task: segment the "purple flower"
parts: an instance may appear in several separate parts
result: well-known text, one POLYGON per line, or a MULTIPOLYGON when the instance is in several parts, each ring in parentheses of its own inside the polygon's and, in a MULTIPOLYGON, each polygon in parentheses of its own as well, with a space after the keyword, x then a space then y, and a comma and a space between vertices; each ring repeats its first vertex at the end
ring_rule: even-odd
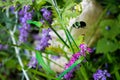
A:
MULTIPOLYGON (((65 69, 67 69, 80 57, 80 53, 79 52, 74 54, 73 54, 69 62, 65 65, 65 69)), ((69 79, 74 76, 72 74, 75 70, 75 69, 74 67, 72 70, 65 75, 64 74, 64 78, 67 80, 71 80, 69 79)))
POLYGON ((67 80, 71 80, 71 76, 72 78, 73 76, 72 72, 74 71, 71 71, 65 75, 64 76, 65 79, 67 80))
POLYGON ((71 80, 71 79, 73 76, 73 72, 80 67, 80 64, 79 64, 76 66, 65 75, 64 76, 65 79, 67 80, 71 80))
POLYGON ((46 9, 47 8, 42 8, 41 10, 43 18, 51 24, 52 22, 52 12, 46 9))
MULTIPOLYGON (((84 44, 80 44, 79 48, 82 49, 80 51, 72 55, 72 56, 69 62, 65 65, 65 69, 67 69, 73 64, 74 64, 75 61, 79 59, 80 56, 86 56, 86 52, 91 52, 91 49, 86 46, 88 45, 84 44)), ((80 67, 80 64, 79 64, 75 67, 65 75, 64 74, 64 78, 67 80, 68 80, 72 79, 70 78, 74 76, 72 75, 75 70, 79 67, 80 67)))
POLYGON ((23 27, 18 30, 20 31, 19 40, 21 42, 23 42, 27 41, 28 34, 28 30, 23 27))
POLYGON ((20 11, 19 12, 20 20, 22 27, 18 30, 20 31, 19 40, 21 42, 26 42, 28 37, 28 35, 30 28, 30 24, 26 24, 28 23, 25 21, 33 19, 32 18, 32 11, 28 12, 29 8, 29 6, 24 6, 24 8, 20 11))
POLYGON ((85 56, 86 56, 86 52, 87 52, 91 53, 92 51, 92 49, 87 47, 87 45, 85 44, 80 44, 79 48, 82 49, 80 51, 80 55, 85 56))
POLYGON ((51 44, 47 42, 52 39, 50 35, 49 34, 50 30, 51 32, 50 28, 47 29, 43 29, 42 32, 41 38, 42 39, 38 40, 38 42, 35 49, 38 50, 44 51, 46 47, 47 47, 51 44))
POLYGON ((36 58, 34 57, 33 56, 28 64, 29 67, 37 68, 36 67, 38 63, 36 58))
MULTIPOLYGON (((65 65, 65 69, 68 69, 80 56, 80 52, 73 54, 69 62, 65 65)), ((77 66, 75 67, 65 75, 64 74, 64 78, 67 80, 68 80, 72 79, 70 78, 73 77, 73 73, 78 67, 79 66, 81 65, 79 65, 77 66)))
POLYGON ((106 80, 106 78, 111 76, 110 73, 107 72, 107 70, 103 70, 99 69, 98 71, 97 69, 97 72, 93 74, 93 76, 94 80, 106 80))
POLYGON ((14 14, 15 12, 15 7, 12 6, 9 8, 11 13, 14 14))

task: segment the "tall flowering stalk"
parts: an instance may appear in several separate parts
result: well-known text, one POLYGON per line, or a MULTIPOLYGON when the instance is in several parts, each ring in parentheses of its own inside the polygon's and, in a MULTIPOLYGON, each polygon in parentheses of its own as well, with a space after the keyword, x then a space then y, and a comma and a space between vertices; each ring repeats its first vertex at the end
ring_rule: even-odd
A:
POLYGON ((53 23, 52 22, 52 12, 45 8, 42 8, 41 10, 43 18, 47 21, 48 21, 49 24, 53 23))
MULTIPOLYGON (((78 52, 72 55, 72 56, 69 62, 65 65, 65 69, 68 69, 71 65, 75 63, 75 61, 77 61, 78 60, 80 56, 84 56, 85 57, 86 56, 86 52, 91 52, 91 49, 86 46, 88 45, 84 44, 81 44, 79 47, 81 50, 78 52)), ((81 65, 79 64, 70 71, 66 74, 65 73, 64 77, 66 80, 70 80, 71 78, 72 76, 73 78, 73 74, 72 73, 81 65)))
POLYGON ((36 58, 38 62, 39 66, 40 64, 44 70, 47 71, 48 75, 49 74, 55 75, 54 70, 53 72, 50 68, 45 62, 42 56, 42 52, 46 49, 45 48, 49 46, 50 44, 48 41, 52 39, 50 35, 49 36, 49 32, 52 30, 49 28, 48 29, 44 29, 43 28, 42 33, 40 38, 37 39, 39 39, 37 44, 36 45, 35 50, 36 48, 36 58))
POLYGON ((38 42, 35 47, 36 50, 44 51, 46 47, 47 47, 51 44, 47 42, 52 39, 50 35, 49 36, 49 32, 52 30, 49 28, 47 29, 43 29, 42 32, 40 39, 38 39, 38 42))
POLYGON ((37 59, 34 57, 33 56, 28 64, 29 67, 37 68, 36 67, 38 63, 37 59))
POLYGON ((26 24, 28 23, 25 21, 33 19, 32 18, 32 12, 28 12, 29 8, 29 6, 24 6, 24 7, 19 13, 20 18, 20 22, 22 26, 19 30, 20 31, 19 40, 21 42, 26 42, 28 37, 28 35, 30 28, 30 24, 26 24))
MULTIPOLYGON (((47 29, 42 29, 42 31, 41 35, 34 35, 33 37, 36 41, 37 43, 35 45, 35 49, 39 51, 44 51, 46 47, 48 47, 50 44, 48 41, 52 39, 50 35, 49 36, 49 32, 52 30, 49 28, 47 29)), ((33 56, 28 64, 29 68, 30 67, 36 68, 36 66, 38 63, 37 59, 34 57, 33 56)))

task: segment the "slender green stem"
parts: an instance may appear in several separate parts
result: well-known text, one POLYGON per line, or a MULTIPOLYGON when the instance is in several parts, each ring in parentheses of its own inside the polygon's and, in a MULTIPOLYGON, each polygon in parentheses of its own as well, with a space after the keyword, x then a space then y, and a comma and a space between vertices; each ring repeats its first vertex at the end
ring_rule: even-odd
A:
POLYGON ((69 49, 70 47, 69 46, 58 33, 57 33, 55 29, 50 26, 50 27, 59 38, 69 49))
POLYGON ((75 53, 74 48, 73 50, 72 44, 70 40, 70 35, 69 37, 66 30, 65 33, 68 40, 70 47, 73 53, 75 53))
POLYGON ((45 17, 42 17, 47 24, 53 31, 59 38, 63 43, 64 44, 69 48, 71 48, 69 46, 63 39, 57 32, 51 25, 51 24, 48 23, 44 18, 45 17))
POLYGON ((61 68, 65 68, 64 67, 57 63, 46 57, 42 55, 42 57, 46 58, 48 60, 53 63, 57 65, 61 68))
MULTIPOLYGON (((72 26, 70 29, 70 33, 72 30, 72 26)), ((65 45, 63 45, 62 49, 64 49, 65 45)), ((67 38, 65 41, 67 42, 67 38)))
POLYGON ((37 71, 33 69, 29 69, 30 72, 35 73, 42 76, 53 80, 58 80, 56 78, 51 76, 52 75, 47 75, 39 71, 37 71))
POLYGON ((80 63, 84 60, 84 57, 82 55, 77 61, 76 60, 74 64, 73 64, 67 69, 62 73, 59 75, 58 79, 60 79, 70 71, 80 63))
MULTIPOLYGON (((67 39, 68 40, 69 44, 70 45, 71 49, 74 52, 74 49, 73 46, 71 44, 70 38, 73 40, 74 43, 76 42, 74 40, 70 34, 69 30, 63 24, 62 16, 61 16, 59 9, 58 9, 56 0, 51 0, 52 1, 52 3, 57 12, 57 13, 61 21, 60 21, 61 26, 63 29, 66 35, 67 39), (69 38, 69 37, 71 37, 69 38)), ((75 44, 75 45, 77 45, 75 44)))
POLYGON ((74 44, 77 48, 79 51, 79 48, 76 43, 69 31, 67 28, 67 31, 72 40, 74 44))

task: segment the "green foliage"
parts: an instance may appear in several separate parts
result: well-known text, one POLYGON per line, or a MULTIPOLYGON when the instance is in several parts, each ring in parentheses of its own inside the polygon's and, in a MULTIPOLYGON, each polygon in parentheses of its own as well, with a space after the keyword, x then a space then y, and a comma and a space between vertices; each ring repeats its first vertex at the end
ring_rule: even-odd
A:
POLYGON ((67 69, 59 75, 58 79, 60 79, 66 74, 74 68, 84 60, 84 57, 82 55, 77 61, 76 60, 74 64, 73 64, 67 69))
POLYGON ((32 6, 33 6, 34 9, 38 11, 40 10, 38 9, 40 9, 48 2, 45 0, 35 0, 35 1, 32 6))
POLYGON ((79 51, 78 46, 79 48, 80 44, 85 43, 83 42, 84 40, 84 36, 79 36, 75 41, 78 47, 75 46, 73 42, 72 43, 73 49, 74 47, 75 52, 78 52, 79 51))
POLYGON ((120 35, 120 27, 117 20, 109 19, 107 20, 105 20, 101 21, 100 25, 101 29, 101 33, 102 33, 104 37, 111 39, 114 39, 119 33, 120 35), (106 30, 107 25, 108 26, 110 27, 110 30, 106 30))
MULTIPOLYGON (((45 77, 49 79, 51 79, 58 80, 50 75, 47 75, 39 71, 32 69, 29 70, 29 71, 35 74, 45 77)), ((33 79, 34 79, 34 78, 33 77, 33 79)))
POLYGON ((80 72, 82 75, 81 74, 82 78, 80 79, 85 78, 83 79, 88 80, 88 74, 87 73, 84 65, 83 64, 80 68, 80 72))
POLYGON ((36 51, 36 57, 38 61, 39 65, 43 66, 42 67, 46 72, 47 73, 53 75, 55 75, 55 73, 46 65, 44 60, 43 59, 42 54, 38 51, 36 51))
POLYGON ((33 24, 40 28, 42 25, 43 24, 39 21, 35 21, 29 20, 26 22, 29 24, 33 24))
POLYGON ((102 20, 100 24, 101 30, 102 36, 103 34, 103 38, 100 39, 97 44, 97 51, 95 52, 100 53, 104 53, 113 52, 117 50, 118 48, 119 50, 119 44, 120 46, 118 39, 117 41, 116 37, 119 36, 120 32, 120 28, 119 24, 120 20, 119 21, 119 17, 118 15, 118 19, 106 19, 102 20), (109 28, 107 31, 106 27, 110 27, 109 28))
POLYGON ((97 44, 97 49, 96 53, 105 53, 112 52, 116 51, 119 47, 119 45, 117 41, 114 41, 108 40, 104 38, 103 38, 99 40, 97 44))
MULTIPOLYGON (((113 76, 111 76, 113 80, 118 80, 120 79, 120 75, 119 71, 120 69, 119 65, 120 67, 119 61, 120 63, 119 57, 120 43, 119 38, 120 40, 120 7, 119 2, 116 1, 118 0, 96 0, 99 1, 99 5, 101 2, 103 6, 103 10, 106 6, 110 4, 110 8, 106 11, 110 11, 110 14, 106 16, 105 15, 101 17, 98 23, 100 25, 97 25, 101 32, 101 36, 97 42, 96 43, 96 53, 92 53, 89 57, 87 55, 87 65, 86 63, 80 64, 84 59, 85 61, 84 57, 80 57, 80 59, 78 60, 72 65, 62 73, 58 76, 58 79, 54 76, 58 75, 54 71, 50 69, 50 63, 54 63, 55 65, 62 66, 58 63, 56 63, 50 59, 49 60, 46 56, 42 56, 42 52, 36 51, 35 51, 34 47, 34 43, 31 41, 34 39, 27 39, 29 40, 25 43, 20 44, 18 40, 19 33, 19 29, 21 26, 19 20, 19 15, 16 19, 16 15, 11 13, 9 8, 12 6, 16 7, 15 8, 16 13, 17 12, 24 7, 24 6, 29 5, 30 7, 29 11, 33 10, 33 16, 32 20, 28 20, 27 22, 28 24, 32 24, 31 26, 32 28, 30 32, 35 29, 36 30, 35 34, 38 34, 37 31, 39 32, 39 27, 40 29, 44 28, 49 27, 53 30, 63 43, 64 44, 60 43, 64 46, 62 48, 58 46, 57 47, 51 46, 47 47, 44 53, 54 55, 59 55, 64 57, 69 60, 68 56, 66 55, 71 52, 73 48, 73 52, 77 52, 79 51, 78 46, 82 43, 84 43, 84 36, 79 36, 75 41, 69 32, 66 27, 69 23, 68 24, 70 18, 74 18, 80 15, 81 11, 75 9, 75 5, 76 6, 81 9, 81 5, 80 4, 81 0, 34 0, 34 2, 31 0, 8 0, 4 1, 0 0, 0 34, 1 32, 0 39, 0 44, 7 45, 9 47, 5 50, 0 50, 0 80, 15 79, 21 78, 24 74, 21 72, 24 70, 32 80, 57 80, 59 79, 61 80, 63 76, 73 69, 76 65, 81 64, 81 65, 80 70, 79 68, 75 74, 74 79, 72 80, 92 80, 92 74, 98 69, 106 69, 105 64, 105 63, 109 64, 107 68, 112 75, 113 76), (39 21, 42 17, 40 10, 40 9, 44 7, 52 11, 53 24, 51 25, 47 23, 43 24, 39 21), (36 68, 32 68, 27 66, 29 62, 31 56, 33 56, 35 54, 39 65, 43 66, 41 67, 43 68, 39 69, 38 64, 36 68), (65 34, 67 38, 66 42, 61 36, 63 36, 58 34, 57 30, 61 30, 65 31, 65 34), (14 35, 12 35, 15 39, 16 44, 11 43, 12 41, 9 31, 14 30, 15 28, 14 35), (23 63, 24 67, 22 67, 20 62, 19 62, 20 58, 23 63), (16 54, 16 47, 19 52, 21 54, 16 54), (108 30, 106 30, 106 26, 108 26, 111 28, 108 30), (67 51, 64 51, 64 48, 67 48, 67 51), (42 58, 46 58, 46 61, 42 58), (32 27, 35 25, 37 27, 32 27), (69 40, 69 46, 68 44, 67 40, 68 42, 69 40), (17 22, 16 24, 16 20, 18 20, 17 22), (17 59, 19 55, 19 59, 17 59), (45 63, 47 62, 48 64, 45 63)), ((32 36, 33 32, 29 35, 32 36)), ((94 32, 96 31, 92 31, 90 32, 94 32)))
POLYGON ((3 1, 1 0, 0 3, 0 7, 3 7, 4 5, 4 9, 7 9, 12 6, 18 6, 18 4, 21 4, 21 6, 30 5, 32 5, 32 0, 12 0, 14 1, 9 0, 3 1))
MULTIPOLYGON (((65 4, 63 5, 63 3, 62 4, 63 6, 60 6, 59 7, 60 2, 58 5, 59 14, 54 6, 53 8, 52 6, 52 11, 54 18, 55 16, 54 20, 58 22, 55 24, 59 24, 60 27, 61 25, 60 23, 61 21, 59 17, 61 16, 62 20, 62 22, 65 26, 68 25, 68 19, 70 19, 72 17, 76 17, 81 13, 79 12, 78 12, 75 10, 74 9, 75 6, 77 5, 75 1, 74 0, 70 0, 66 1, 67 0, 63 1, 65 4)), ((58 0, 58 2, 59 2, 59 1, 58 0)))
POLYGON ((9 69, 15 69, 17 67, 17 63, 13 60, 15 59, 12 59, 8 60, 5 64, 6 68, 9 69), (11 64, 12 62, 12 66, 11 64))

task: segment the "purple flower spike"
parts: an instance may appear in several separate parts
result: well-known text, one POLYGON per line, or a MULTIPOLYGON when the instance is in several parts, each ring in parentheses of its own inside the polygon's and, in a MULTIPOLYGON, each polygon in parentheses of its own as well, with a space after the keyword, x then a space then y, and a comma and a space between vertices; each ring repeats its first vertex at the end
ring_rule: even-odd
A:
POLYGON ((28 64, 29 67, 37 68, 36 67, 38 63, 36 58, 34 57, 33 56, 28 64))
POLYGON ((107 70, 103 70, 99 69, 98 71, 97 69, 97 72, 93 74, 93 76, 94 80, 106 80, 106 78, 111 76, 110 73, 107 72, 107 70))
MULTIPOLYGON (((68 69, 71 65, 75 63, 75 61, 77 61, 78 60, 80 56, 86 56, 86 52, 91 52, 91 49, 86 46, 88 45, 84 44, 81 44, 79 47, 81 50, 78 52, 72 55, 72 56, 69 62, 65 65, 65 69, 68 69)), ((64 76, 65 79, 67 80, 71 80, 71 77, 73 77, 73 73, 76 69, 80 67, 80 64, 78 64, 78 65, 74 67, 74 68, 65 75, 64 76)))
POLYGON ((21 42, 26 42, 27 40, 28 34, 28 30, 24 28, 20 28, 19 31, 20 31, 19 40, 21 42))
POLYGON ((20 21, 22 26, 19 30, 20 31, 19 40, 21 43, 24 42, 26 42, 28 37, 28 34, 30 29, 30 25, 28 23, 27 25, 27 20, 31 20, 32 18, 32 11, 30 12, 26 12, 29 10, 29 6, 24 6, 24 8, 20 11, 19 12, 20 21))
POLYGON ((42 7, 41 12, 45 13, 43 12, 49 11, 45 8, 43 8, 42 7))
POLYGON ((47 47, 51 44, 47 42, 52 39, 50 35, 49 34, 50 30, 51 32, 50 28, 47 29, 43 29, 42 32, 41 38, 38 42, 38 44, 37 44, 35 49, 38 50, 44 51, 46 47, 47 47))
POLYGON ((12 6, 9 8, 11 13, 14 14, 15 12, 15 7, 12 6))
MULTIPOLYGON (((73 54, 69 62, 70 63, 68 63, 65 65, 65 69, 68 69, 73 63, 74 65, 74 63, 80 56, 80 52, 73 54)), ((70 71, 65 75, 64 76, 64 77, 66 80, 70 80, 71 78, 72 76, 73 78, 73 72, 81 65, 78 65, 70 71)))
POLYGON ((46 9, 47 8, 42 8, 41 10, 43 18, 51 24, 52 22, 52 12, 46 9))
POLYGON ((79 48, 81 49, 80 52, 80 53, 82 56, 86 56, 86 52, 90 52, 91 54, 92 50, 92 49, 87 47, 87 45, 85 44, 80 44, 79 48))

